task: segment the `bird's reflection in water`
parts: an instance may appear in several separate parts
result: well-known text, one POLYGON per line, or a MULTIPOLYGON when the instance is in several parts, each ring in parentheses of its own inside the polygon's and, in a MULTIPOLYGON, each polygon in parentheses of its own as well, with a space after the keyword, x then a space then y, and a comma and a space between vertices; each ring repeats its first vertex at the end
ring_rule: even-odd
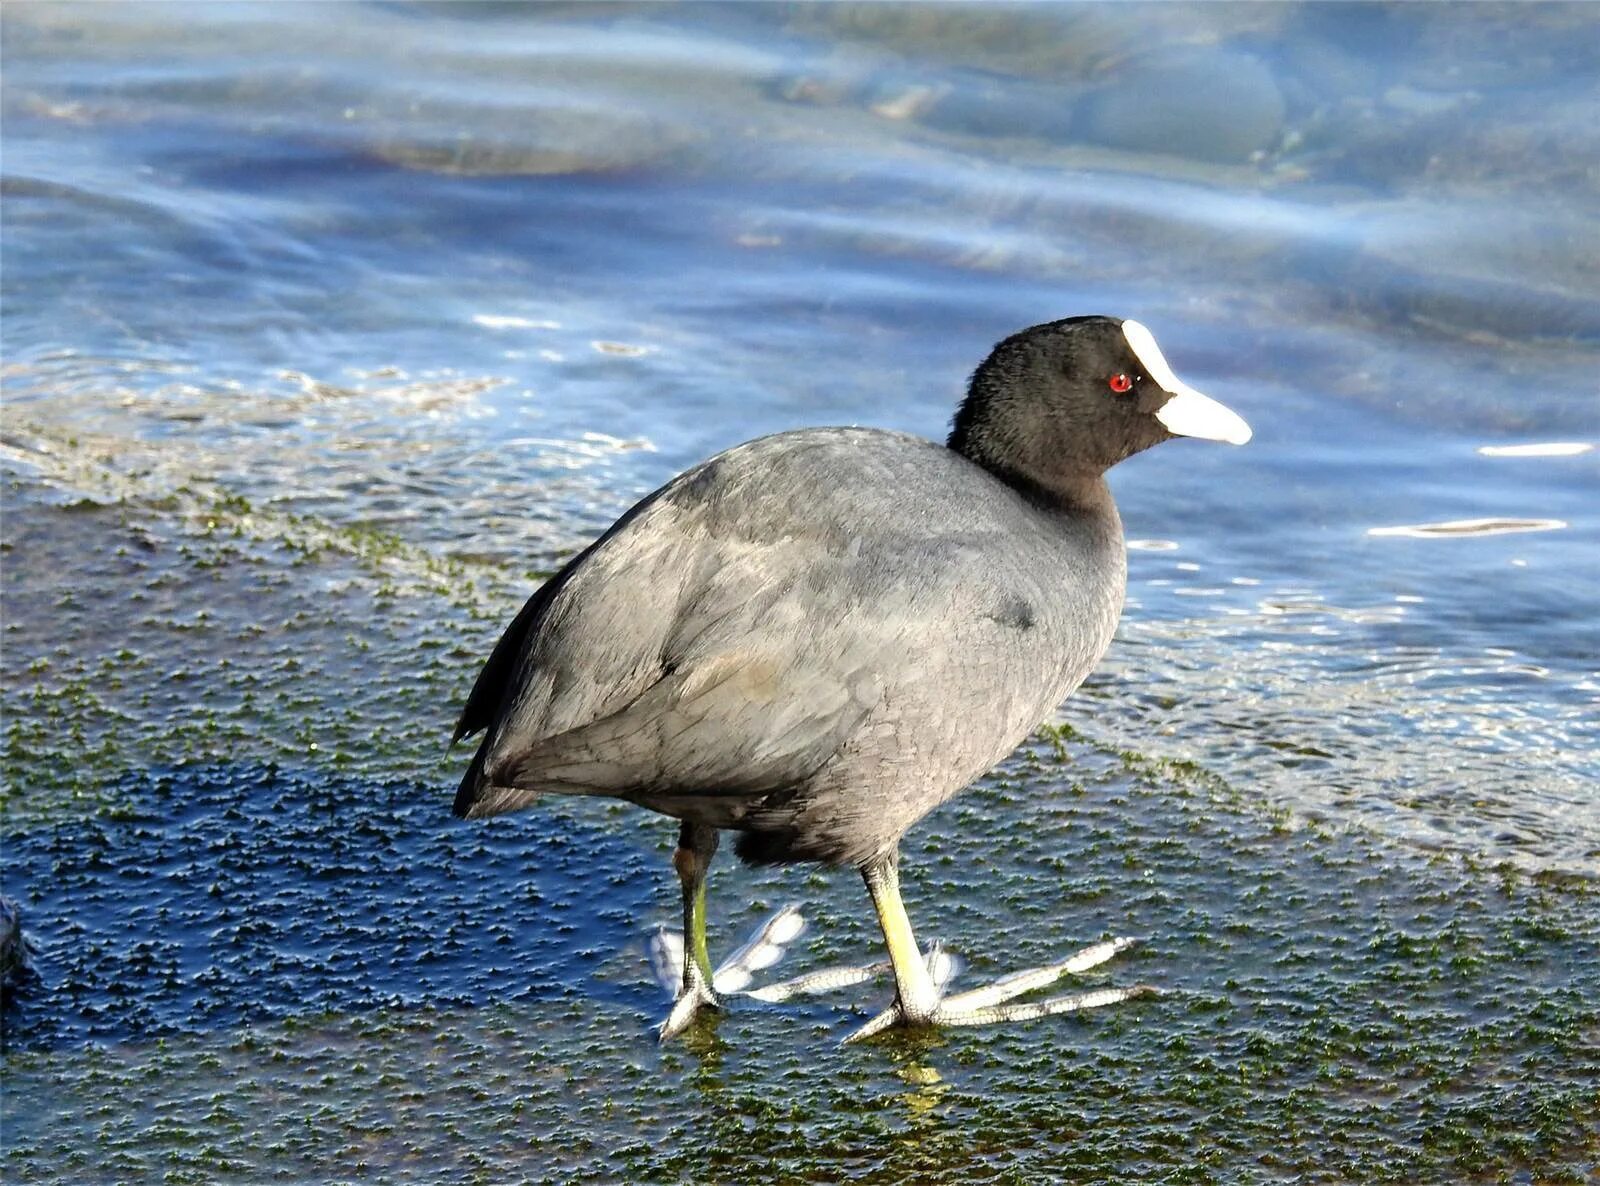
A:
POLYGON ((734 1019, 719 1013, 701 1014, 666 1053, 669 1066, 680 1058, 684 1122, 696 1133, 697 1153, 709 1180, 721 1180, 709 1171, 726 1171, 752 1157, 764 1165, 808 1166, 825 1151, 853 1146, 867 1138, 882 1152, 886 1176, 863 1181, 961 1181, 968 1166, 976 1173, 983 1155, 974 1151, 962 1120, 962 1107, 971 1103, 946 1076, 945 1039, 933 1029, 896 1030, 862 1045, 839 1047, 833 1042, 859 1022, 859 1012, 840 1018, 816 1018, 816 1028, 807 1027, 829 1053, 791 1060, 773 1043, 753 1052, 749 1032, 724 1040, 717 1031, 734 1019), (775 1060, 786 1064, 778 1076, 787 1086, 780 1094, 759 1090, 753 1060, 769 1073, 775 1060), (841 1098, 850 1101, 844 1118, 838 1109, 841 1098))
POLYGON ((728 1045, 719 1033, 720 1014, 710 1013, 696 1019, 695 1024, 683 1034, 683 1048, 693 1057, 693 1066, 688 1079, 699 1090, 715 1091, 725 1087, 721 1075, 728 1045))
POLYGON ((901 1093, 900 1097, 913 1128, 938 1122, 942 1117, 941 1103, 945 1103, 951 1087, 933 1063, 925 1058, 923 1052, 897 1060, 895 1073, 910 1089, 901 1093))

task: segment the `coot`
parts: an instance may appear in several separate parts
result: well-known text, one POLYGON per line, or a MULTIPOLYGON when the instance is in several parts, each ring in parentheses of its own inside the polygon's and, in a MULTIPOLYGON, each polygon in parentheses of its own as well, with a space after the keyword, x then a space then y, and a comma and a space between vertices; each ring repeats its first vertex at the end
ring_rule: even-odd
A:
POLYGON ((898 990, 894 1005, 855 1037, 895 1024, 967 1024, 1037 1016, 1124 999, 1137 989, 1114 989, 1034 1004, 999 1004, 1117 953, 1119 939, 975 991, 946 997, 915 940, 897 886, 898 841, 910 826, 1000 761, 1084 679, 1109 645, 1124 600, 1125 556, 1120 519, 1103 475, 1116 462, 1177 435, 1244 444, 1251 430, 1236 414, 1177 380, 1148 329, 1135 321, 1087 315, 1034 326, 1000 342, 974 373, 946 444, 872 428, 819 428, 781 433, 737 446, 691 469, 641 501, 530 598, 491 653, 462 712, 454 737, 485 734, 455 796, 454 813, 471 819, 521 809, 545 793, 618 797, 681 821, 674 863, 682 888, 685 932, 681 988, 661 1038, 683 1030, 700 1007, 718 1005, 706 946, 704 881, 722 829, 737 833, 736 853, 749 863, 818 862, 860 869, 879 917, 898 990))

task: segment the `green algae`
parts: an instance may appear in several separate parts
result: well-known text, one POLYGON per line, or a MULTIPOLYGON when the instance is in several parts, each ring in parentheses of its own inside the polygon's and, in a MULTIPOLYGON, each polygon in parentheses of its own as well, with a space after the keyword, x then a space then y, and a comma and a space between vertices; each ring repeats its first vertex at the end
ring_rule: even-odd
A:
MULTIPOLYGON (((95 1007, 113 1033, 64 1047, 6 1039, 7 1167, 21 1179, 205 1181, 315 1175, 554 1181, 1172 1181, 1582 1181, 1594 1169, 1600 945, 1592 883, 1414 851, 1358 832, 1294 826, 1198 762, 1145 755, 1061 721, 909 836, 904 884, 921 937, 941 937, 969 961, 963 984, 1048 960, 1105 934, 1140 934, 1147 944, 1090 976, 1090 983, 1153 982, 1161 995, 1101 1013, 994 1030, 887 1036, 861 1051, 836 1041, 883 999, 865 991, 785 1009, 743 1007, 697 1028, 683 1045, 656 1049, 648 1029, 663 1006, 647 983, 640 916, 600 948, 553 913, 567 894, 642 892, 671 920, 670 827, 619 804, 552 803, 519 820, 527 834, 581 843, 561 891, 530 892, 513 847, 475 888, 579 970, 558 986, 504 945, 474 970, 473 1005, 387 1005, 381 980, 319 1012, 222 966, 184 973, 156 939, 72 947, 74 905, 41 882, 16 885, 47 936, 43 983, 95 1007), (259 1017, 243 1022, 178 1011, 151 1037, 132 1019, 209 980, 227 987, 217 1006, 259 1017), (580 859, 600 835, 643 849, 626 865, 580 859)), ((147 824, 170 809, 118 773, 165 766, 229 786, 229 764, 255 760, 339 777, 309 793, 307 827, 346 818, 345 839, 292 848, 298 861, 345 864, 445 830, 452 764, 439 753, 455 705, 497 623, 437 591, 422 563, 384 570, 404 541, 358 530, 344 544, 296 550, 240 500, 61 507, 30 484, 7 487, 8 557, 67 557, 47 573, 11 566, 7 580, 5 809, 13 874, 43 836, 85 817, 127 832, 115 862, 81 857, 60 869, 93 884, 123 863, 160 859, 147 824), (373 779, 397 779, 423 811, 353 810, 373 779)), ((721 864, 711 877, 712 950, 723 951, 748 918, 798 897, 814 923, 803 966, 859 960, 877 946, 864 893, 847 872, 752 872, 721 864)), ((374 936, 298 911, 270 877, 236 903, 246 918, 299 917, 299 948, 360 953, 374 936)), ((430 890, 403 893, 486 935, 503 926, 430 890)), ((50 996, 23 1003, 22 1026, 55 1007, 50 996)), ((474 845, 504 834, 487 827, 455 833, 474 845)), ((152 909, 130 894, 126 927, 152 909)))
MULTIPOLYGON (((1197 762, 1144 755, 1060 721, 909 837, 905 888, 922 937, 941 936, 970 961, 964 984, 1048 959, 1107 933, 1143 934, 1147 945, 1092 976, 1097 983, 1155 982, 1162 995, 1099 1014, 997 1030, 887 1036, 864 1051, 835 1044, 875 1003, 871 994, 788 1009, 742 1008, 696 1029, 684 1045, 657 1050, 647 1028, 656 1019, 638 935, 602 957, 592 978, 524 997, 513 951, 487 964, 475 1008, 381 1005, 303 1014, 263 996, 264 1020, 215 1024, 191 1016, 170 1033, 35 1050, 7 1039, 8 1167, 21 1178, 95 1180, 303 1177, 334 1165, 353 1178, 406 1174, 484 1181, 995 1181, 1350 1181, 1582 1181, 1594 1166, 1600 945, 1591 883, 1415 852, 1356 833, 1295 827, 1197 762)), ((445 829, 450 769, 439 752, 455 704, 496 622, 442 594, 400 539, 378 532, 256 530, 258 511, 242 497, 56 505, 33 485, 8 486, 6 825, 12 850, 83 815, 134 829, 160 809, 114 772, 169 765, 180 771, 257 758, 361 779, 402 777, 438 812, 404 826, 445 829), (17 557, 76 557, 38 576, 17 557)), ((721 865, 712 875, 713 950, 722 950, 744 918, 798 896, 815 924, 805 966, 859 959, 877 945, 864 895, 848 873, 756 873, 721 865)), ((603 831, 646 844, 645 865, 623 876, 673 918, 669 832, 622 805, 555 804, 540 809, 540 833, 603 831)), ((113 963, 72 968, 71 948, 46 948, 44 975, 85 1001, 127 994, 99 968, 115 967, 143 993, 179 988, 158 949, 133 944, 113 963)), ((524 926, 562 942, 546 896, 525 894, 512 865, 486 890, 523 904, 524 926)), ((11 881, 49 932, 71 925, 71 905, 11 881)), ((608 870, 592 867, 571 888, 587 893, 608 883, 608 870)), ((376 841, 401 824, 378 815, 359 827, 376 841)), ((336 931, 308 936, 312 949, 350 942, 336 931)), ((119 843, 123 860, 141 860, 137 840, 119 843)), ((228 999, 252 1008, 244 984, 228 999)))
MULTIPOLYGON (((651 998, 610 990, 646 978, 639 948, 609 957, 599 977, 513 1001, 514 976, 474 1007, 343 1010, 46 1052, 10 1052, 6 1072, 29 1135, 10 1144, 8 1162, 24 1175, 92 1147, 94 1164, 141 1176, 164 1164, 182 1181, 226 1173, 294 1177, 336 1164, 351 1174, 565 1181, 1087 1181, 1425 1181, 1585 1181, 1598 1151, 1594 892, 1553 891, 1525 880, 1510 889, 1455 862, 1426 858, 1358 836, 1282 835, 1254 816, 1170 790, 1087 748, 1070 754, 1084 793, 1061 804, 1047 773, 1056 762, 1042 740, 917 836, 957 859, 955 868, 918 857, 906 862, 912 913, 969 957, 973 981, 1115 928, 1145 930, 1147 946, 1092 977, 1096 982, 1155 981, 1162 995, 1105 1012, 996 1030, 890 1035, 863 1050, 836 1043, 872 1004, 870 997, 781 1008, 741 1007, 664 1050, 650 1042, 651 998), (1002 853, 983 838, 1030 806, 1030 830, 1002 853), (1041 877, 1041 861, 1070 851, 1070 868, 1041 877), (148 1102, 132 1113, 118 1104, 132 1091, 148 1102)), ((820 935, 808 962, 857 956, 874 942, 863 893, 839 873, 808 897, 820 935)), ((715 904, 791 890, 796 876, 722 868, 714 878, 713 923, 730 926, 715 904)), ((653 893, 660 917, 672 914, 672 886, 660 859, 653 893)))
MULTIPOLYGON (((1345 827, 1357 804, 1337 801, 1315 818, 1287 807, 1239 750, 1256 737, 1271 768, 1308 782, 1343 767, 1351 795, 1394 774, 1334 732, 1326 703, 1294 716, 1310 665, 1248 653, 1255 636, 1206 623, 1230 669, 1223 688, 1182 667, 1184 622, 1113 678, 1157 688, 1147 708, 1105 685, 1083 689, 1061 722, 909 837, 905 881, 919 935, 949 940, 970 962, 964 985, 1120 932, 1147 940, 1092 983, 1155 982, 1163 995, 1102 1014, 989 1031, 888 1036, 861 1051, 834 1044, 883 998, 867 992, 785 1009, 738 1008, 661 1051, 648 1032, 666 1006, 650 989, 640 942, 644 924, 674 919, 669 825, 617 804, 547 804, 513 824, 462 833, 448 886, 399 874, 394 854, 447 829, 448 790, 463 758, 440 754, 455 707, 506 616, 608 508, 535 542, 528 559, 502 542, 482 564, 354 507, 297 513, 236 478, 225 450, 83 429, 88 415, 32 407, 22 426, 25 477, 6 490, 3 789, 8 891, 26 898, 47 942, 43 988, 7 1017, 5 1174, 37 1181, 320 1180, 906 1182, 1585 1182, 1598 1173, 1597 928, 1592 878, 1418 848, 1345 827), (160 830, 213 837, 216 869, 269 871, 229 885, 243 919, 237 938, 187 965, 174 955, 175 906, 211 921, 165 863, 176 840, 160 830), (387 917, 363 931, 288 883, 298 868, 328 894, 377 869, 390 880, 344 891, 345 910, 376 903, 387 917), (654 904, 586 932, 560 909, 572 896, 654 904), (370 970, 421 931, 439 934, 405 975, 370 970), (220 820, 277 793, 283 815, 219 834, 220 820), (481 932, 475 976, 431 971, 481 932), (1200 718, 1227 718, 1225 740, 1193 730, 1200 718), (118 927, 85 927, 91 896, 118 927), (147 884, 110 880, 117 866, 148 870, 147 884), (1230 708, 1241 687, 1270 708, 1230 708), (578 856, 543 881, 567 844, 578 856)), ((1450 416, 1502 433, 1580 422, 1582 407, 1548 377, 1584 373, 1582 275, 1590 244, 1592 103, 1454 73, 1516 67, 1500 42, 1556 25, 1581 65, 1593 52, 1583 8, 1373 11, 1429 40, 1409 88, 1350 94, 1365 65, 1351 52, 1324 73, 1284 69, 1299 92, 1281 143, 1252 165, 1175 164, 1163 176, 1226 191, 1275 191, 1282 213, 1322 186, 1360 188, 1324 212, 1352 253, 1318 289, 1272 266, 1293 241, 1228 220, 1217 230, 1038 194, 1046 174, 1085 169, 1121 187, 1145 180, 1123 153, 1071 143, 1075 112, 1040 105, 998 150, 1020 173, 969 154, 995 149, 975 105, 916 76, 929 55, 982 70, 1072 77, 1060 94, 1075 104, 1139 49, 1276 36, 1313 21, 1360 28, 1348 9, 1158 10, 1152 30, 1117 13, 871 7, 786 13, 788 26, 890 51, 877 65, 844 64, 846 110, 807 113, 853 148, 844 167, 815 152, 802 170, 859 170, 867 145, 890 146, 909 171, 954 178, 875 223, 844 219, 826 234, 768 212, 774 245, 852 255, 873 275, 936 264, 940 285, 987 274, 1052 286, 1161 258, 1164 289, 1200 293, 1232 274, 1236 286, 1187 310, 1283 327, 1268 304, 1321 331, 1406 324, 1483 369, 1522 367, 1523 399, 1485 405, 1365 339, 1349 365, 1319 371, 1337 398, 1388 409, 1400 385, 1417 424, 1450 416), (1512 176, 1544 205, 1486 246, 1442 232, 1469 284, 1454 285, 1396 233, 1438 207, 1418 198, 1512 176), (1500 255, 1554 245, 1537 284, 1482 285, 1500 255), (1480 85, 1512 115, 1441 124, 1441 104, 1472 105, 1480 85), (940 219, 931 234, 904 227, 927 209, 940 219)), ((865 895, 847 872, 752 873, 722 865, 712 875, 713 950, 722 950, 764 910, 798 897, 816 923, 803 968, 877 953, 865 895)), ((392 161, 462 174, 594 171, 662 159, 660 145, 599 145, 583 124, 554 131, 578 145, 417 141, 361 111, 353 141, 392 161)), ((160 391, 150 400, 273 419, 242 396, 160 391)), ((220 82, 217 100, 273 123, 278 94, 220 82)), ((742 78, 736 126, 781 135, 742 78)), ((676 159, 729 142, 714 125, 667 146, 676 159)), ((308 400, 351 404, 351 389, 298 376, 308 400)), ((36 8, 41 23, 81 38, 73 10, 36 8)), ((1439 738, 1396 748, 1418 767, 1439 757, 1439 738)), ((324 95, 313 73, 282 88, 296 102, 324 95)), ((202 54, 234 41, 201 22, 202 54)))
MULTIPOLYGON (((219 530, 215 515, 201 525, 129 503, 110 504, 63 519, 13 485, 6 493, 8 530, 17 550, 7 573, 4 748, 0 752, 0 801, 9 828, 98 805, 104 788, 118 770, 210 760, 242 752, 277 761, 320 756, 339 768, 370 768, 376 752, 389 765, 435 768, 443 746, 410 726, 412 719, 444 719, 462 676, 460 643, 417 622, 429 610, 385 600, 386 585, 373 568, 396 552, 367 533, 316 532, 320 589, 295 584, 306 554, 278 536, 219 530), (386 661, 394 665, 391 686, 382 691, 351 676, 386 661)), ((473 595, 471 586, 452 580, 454 565, 439 565, 437 586, 473 595)))

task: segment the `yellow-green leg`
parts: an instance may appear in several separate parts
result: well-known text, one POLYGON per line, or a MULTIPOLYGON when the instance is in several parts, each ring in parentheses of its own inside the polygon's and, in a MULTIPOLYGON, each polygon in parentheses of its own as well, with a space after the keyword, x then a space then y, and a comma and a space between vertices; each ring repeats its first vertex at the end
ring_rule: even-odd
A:
POLYGON ((720 1004, 713 988, 713 973, 709 957, 706 924, 706 879, 710 863, 719 842, 716 828, 686 821, 681 825, 679 843, 673 859, 682 892, 684 925, 683 966, 680 990, 669 1015, 659 1028, 660 1041, 665 1042, 685 1030, 702 1007, 717 1008, 720 1004))
POLYGON ((898 849, 864 866, 862 873, 873 902, 885 939, 897 987, 897 1021, 911 1025, 928 1025, 934 1021, 940 996, 913 933, 900 892, 898 876, 898 849))

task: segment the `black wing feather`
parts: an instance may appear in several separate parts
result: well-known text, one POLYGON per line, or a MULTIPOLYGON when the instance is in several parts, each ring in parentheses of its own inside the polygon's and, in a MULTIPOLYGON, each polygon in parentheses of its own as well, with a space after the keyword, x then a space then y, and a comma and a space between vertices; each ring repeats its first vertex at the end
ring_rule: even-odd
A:
POLYGON ((575 561, 547 581, 527 601, 500 638, 476 679, 453 733, 451 744, 487 728, 493 723, 531 635, 548 608, 555 594, 574 568, 575 561))
POLYGON ((535 591, 507 628, 477 677, 454 731, 451 745, 493 725, 520 668, 521 660, 555 596, 591 554, 659 498, 670 486, 654 492, 629 509, 605 532, 535 591))

